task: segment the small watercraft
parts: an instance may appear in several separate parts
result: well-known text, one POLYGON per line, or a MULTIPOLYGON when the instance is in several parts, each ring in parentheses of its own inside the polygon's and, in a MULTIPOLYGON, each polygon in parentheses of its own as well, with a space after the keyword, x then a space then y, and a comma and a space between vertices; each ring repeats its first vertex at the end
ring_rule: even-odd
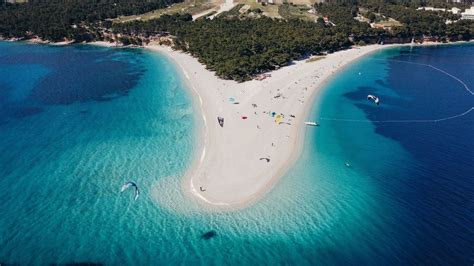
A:
POLYGON ((306 124, 304 125, 311 126, 319 126, 319 124, 315 122, 308 121, 304 123, 306 124))
POLYGON ((367 99, 372 101, 377 105, 379 105, 379 101, 380 101, 378 97, 373 95, 370 95, 370 93, 367 97, 367 99))

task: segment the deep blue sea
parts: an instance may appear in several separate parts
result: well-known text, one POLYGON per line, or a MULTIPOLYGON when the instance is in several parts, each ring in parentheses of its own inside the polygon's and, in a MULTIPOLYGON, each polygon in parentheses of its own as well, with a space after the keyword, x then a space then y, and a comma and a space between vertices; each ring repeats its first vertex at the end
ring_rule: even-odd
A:
POLYGON ((224 212, 206 212, 181 193, 182 176, 192 162, 196 138, 195 109, 179 71, 165 56, 145 50, 107 48, 84 45, 62 47, 0 42, 0 264, 42 265, 49 264, 90 263, 114 265, 201 264, 228 265, 284 264, 307 265, 473 265, 474 258, 474 111, 466 113, 474 104, 474 97, 467 89, 474 90, 474 45, 461 45, 415 48, 391 48, 377 52, 350 65, 327 82, 307 119, 319 121, 320 127, 306 129, 305 149, 295 165, 262 200, 243 210, 224 212), (132 190, 119 194, 121 184, 133 179, 142 190, 139 199, 134 202, 132 190), (379 107, 366 100, 367 94, 376 94, 381 100, 379 107), (210 238, 202 237, 208 231, 214 231, 210 238))

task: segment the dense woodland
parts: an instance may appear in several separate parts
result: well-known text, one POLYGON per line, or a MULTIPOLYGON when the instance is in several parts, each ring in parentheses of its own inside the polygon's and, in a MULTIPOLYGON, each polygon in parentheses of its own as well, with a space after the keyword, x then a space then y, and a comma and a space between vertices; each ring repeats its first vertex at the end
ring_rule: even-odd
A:
MULTIPOLYGON (((470 40, 474 35, 474 22, 464 20, 449 24, 445 23, 447 18, 456 20, 460 17, 446 13, 415 10, 418 6, 428 4, 424 2, 394 0, 387 2, 372 0, 332 0, 313 6, 319 15, 328 17, 336 25, 325 23, 321 17, 315 22, 289 18, 285 19, 272 19, 261 15, 253 18, 231 15, 239 10, 232 10, 212 20, 204 18, 193 21, 190 14, 164 15, 157 19, 146 21, 134 21, 126 23, 113 23, 108 19, 120 15, 137 14, 169 5, 178 0, 150 0, 146 1, 120 0, 71 0, 67 1, 53 0, 46 1, 34 0, 27 4, 17 5, 4 5, 0 7, 0 35, 8 38, 13 37, 28 38, 35 35, 48 40, 57 41, 65 38, 79 41, 103 40, 106 31, 110 39, 110 29, 114 36, 119 36, 118 41, 124 44, 141 44, 151 36, 171 35, 174 48, 190 53, 220 77, 241 81, 251 79, 254 75, 289 64, 293 60, 303 58, 311 55, 343 49, 353 44, 365 45, 370 43, 393 42, 408 42, 413 39, 420 40, 427 36, 443 41, 470 40), (353 18, 363 9, 372 20, 377 16, 396 19, 402 25, 389 29, 375 29, 365 22, 358 21, 353 18)), ((446 5, 435 1, 436 5, 446 5)))
MULTIPOLYGON (((446 19, 457 20, 461 17, 448 12, 436 12, 420 10, 416 10, 415 7, 391 4, 384 4, 379 2, 373 3, 364 3, 364 7, 366 7, 373 12, 379 13, 387 17, 390 17, 402 23, 402 26, 394 28, 390 35, 392 36, 402 38, 415 38, 419 39, 425 36, 432 36, 437 38, 441 41, 452 41, 469 40, 474 38, 474 21, 460 20, 455 23, 450 24, 446 24, 446 19)), ((465 8, 470 7, 467 5, 462 6, 465 8)))
MULTIPOLYGON (((316 9, 318 13, 329 18, 332 22, 336 24, 334 27, 337 31, 347 36, 352 36, 355 43, 359 43, 361 41, 364 43, 377 43, 386 38, 388 33, 384 30, 371 28, 369 24, 357 21, 353 18, 357 15, 358 6, 350 3, 342 2, 344 3, 336 3, 316 4, 316 9)), ((317 23, 324 25, 323 19, 319 19, 317 23)))
POLYGON ((44 39, 55 41, 61 41, 66 38, 80 41, 85 40, 93 40, 96 36, 94 30, 88 24, 123 15, 141 14, 153 10, 166 7, 173 3, 183 1, 181 0, 149 0, 145 1, 123 0, 31 0, 27 3, 23 4, 0 4, 0 34, 6 38, 16 37, 23 38, 27 38, 36 35, 44 39))
POLYGON ((168 15, 155 20, 144 22, 138 21, 122 24, 113 24, 114 33, 124 33, 128 36, 148 36, 158 33, 169 33, 174 36, 174 48, 191 53, 223 79, 246 80, 257 74, 284 66, 293 60, 323 52, 330 52, 347 47, 353 44, 365 44, 385 42, 410 42, 413 38, 420 41, 427 35, 437 37, 442 41, 450 40, 454 41, 471 39, 474 34, 474 23, 470 21, 460 21, 446 26, 444 15, 428 11, 419 11, 409 5, 397 4, 382 4, 377 1, 358 4, 354 2, 344 1, 338 1, 314 5, 319 14, 329 17, 335 26, 327 25, 321 18, 316 22, 311 22, 293 19, 282 20, 263 17, 255 19, 242 19, 221 16, 213 20, 201 19, 193 22, 190 15, 168 15), (377 29, 371 28, 368 23, 358 21, 354 19, 360 6, 370 11, 399 20, 403 25, 390 30, 377 29))
POLYGON ((174 41, 175 48, 188 52, 195 56, 210 69, 215 71, 221 77, 228 79, 243 80, 250 79, 252 75, 284 66, 292 60, 312 54, 316 54, 325 51, 334 51, 349 46, 350 43, 346 35, 339 33, 335 30, 310 22, 298 20, 277 20, 265 17, 257 19, 250 19, 240 20, 235 18, 229 19, 220 17, 213 20, 198 20, 194 22, 190 21, 191 17, 186 15, 167 15, 157 20, 146 22, 136 22, 124 24, 115 24, 113 28, 115 32, 127 33, 127 35, 141 34, 145 36, 157 32, 168 32, 177 37, 174 41))
POLYGON ((449 39, 450 41, 469 40, 474 37, 474 22, 461 20, 455 23, 450 24, 446 24, 446 19, 457 20, 461 17, 448 12, 436 12, 420 10, 415 9, 420 5, 414 5, 414 1, 402 1, 396 4, 389 4, 378 1, 365 1, 363 0, 356 4, 346 1, 333 1, 328 3, 316 5, 317 10, 322 14, 328 16, 332 21, 336 23, 339 29, 348 34, 353 34, 356 41, 361 41, 371 43, 376 39, 380 41, 398 42, 411 41, 412 38, 421 39, 425 36, 439 37, 439 41, 445 41, 449 39), (404 24, 398 27, 394 27, 391 31, 387 31, 371 29, 367 23, 359 22, 353 19, 356 15, 357 11, 360 6, 369 11, 369 14, 377 14, 392 18, 404 24))

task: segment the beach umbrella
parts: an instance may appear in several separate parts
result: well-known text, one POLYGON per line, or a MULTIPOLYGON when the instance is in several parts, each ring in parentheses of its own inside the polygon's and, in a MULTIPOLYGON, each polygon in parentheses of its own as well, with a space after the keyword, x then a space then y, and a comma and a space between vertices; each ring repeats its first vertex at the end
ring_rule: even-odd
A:
POLYGON ((278 124, 279 124, 282 118, 282 116, 281 115, 277 115, 275 118, 275 123, 278 124))

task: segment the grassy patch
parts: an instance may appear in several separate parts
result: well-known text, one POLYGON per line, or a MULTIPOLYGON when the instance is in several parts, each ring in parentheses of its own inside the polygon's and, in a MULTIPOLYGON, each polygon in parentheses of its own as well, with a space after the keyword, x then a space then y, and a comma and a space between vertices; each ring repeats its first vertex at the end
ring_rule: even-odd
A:
POLYGON ((258 3, 254 0, 241 0, 238 2, 249 6, 250 6, 250 10, 254 10, 259 9, 263 12, 263 15, 273 18, 281 18, 281 17, 278 12, 278 5, 273 5, 269 4, 267 5, 263 5, 260 3, 258 3))
POLYGON ((393 19, 389 19, 389 20, 377 22, 378 24, 388 27, 394 27, 401 26, 403 25, 399 22, 393 19))
POLYGON ((279 6, 278 7, 278 11, 279 15, 285 19, 295 19, 293 18, 309 21, 315 21, 317 17, 315 15, 308 12, 310 9, 308 6, 304 5, 294 5, 285 3, 279 6))
POLYGON ((245 5, 243 4, 237 4, 237 5, 233 7, 233 8, 226 12, 222 12, 222 13, 218 15, 218 17, 221 16, 238 16, 240 15, 239 10, 245 5))
POLYGON ((202 0, 198 0, 194 1, 186 1, 182 3, 175 4, 167 8, 155 10, 153 11, 138 15, 128 16, 121 16, 114 20, 114 22, 122 23, 131 21, 136 20, 142 20, 144 21, 158 18, 165 14, 188 13, 194 15, 216 7, 218 5, 202 0))

